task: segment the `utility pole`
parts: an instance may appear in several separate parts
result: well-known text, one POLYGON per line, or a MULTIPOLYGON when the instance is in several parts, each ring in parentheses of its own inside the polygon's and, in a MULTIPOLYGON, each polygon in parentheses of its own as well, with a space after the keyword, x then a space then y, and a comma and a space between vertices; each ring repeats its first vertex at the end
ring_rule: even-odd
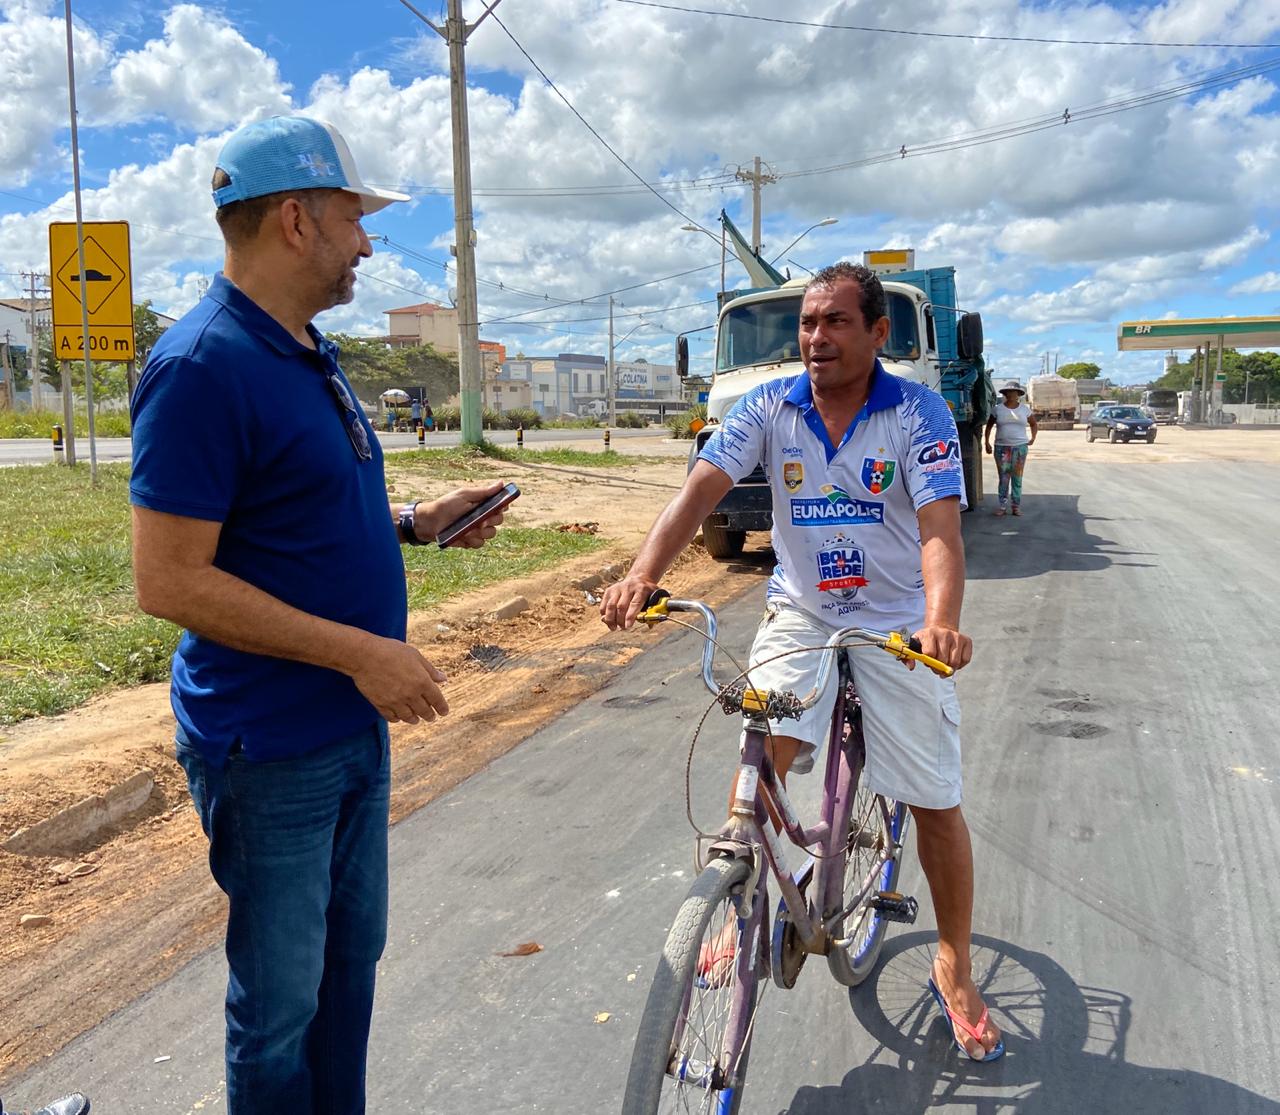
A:
POLYGON ((29 282, 29 334, 30 338, 29 355, 29 364, 31 373, 32 411, 41 411, 43 407, 42 378, 39 372, 39 337, 36 305, 37 291, 37 280, 40 280, 42 290, 46 276, 34 272, 22 274, 29 282))
MULTIPOLYGON (((97 469, 94 404, 89 316, 78 142, 78 130, 74 66, 71 0, 64 0, 66 30, 70 125, 73 162, 73 183, 76 214, 79 280, 83 335, 85 381, 90 459, 91 485, 97 485, 97 469)), ((63 383, 69 383, 70 378, 67 374, 63 383)))
POLYGON ((757 254, 761 248, 761 189, 763 185, 775 183, 778 179, 776 175, 762 171, 762 161, 760 155, 754 158, 753 170, 749 172, 739 168, 735 175, 738 180, 752 183, 753 192, 753 206, 752 247, 757 254))
POLYGON ((399 1, 447 42, 449 48, 452 121, 455 227, 454 254, 457 260, 458 287, 460 408, 462 443, 475 445, 482 443, 482 364, 479 351, 479 329, 474 247, 476 241, 473 214, 465 58, 465 48, 468 38, 502 0, 493 0, 474 24, 468 24, 463 17, 460 0, 448 0, 446 25, 442 28, 433 23, 407 0, 399 1))
POLYGON ((608 356, 606 378, 606 393, 608 409, 608 423, 610 427, 616 425, 615 352, 614 321, 614 297, 609 295, 608 356))
POLYGON ((0 355, 0 365, 3 369, 5 384, 5 389, 3 397, 0 401, 0 406, 9 409, 16 409, 16 389, 13 379, 13 373, 11 357, 11 333, 6 329, 4 336, 3 349, 0 355))

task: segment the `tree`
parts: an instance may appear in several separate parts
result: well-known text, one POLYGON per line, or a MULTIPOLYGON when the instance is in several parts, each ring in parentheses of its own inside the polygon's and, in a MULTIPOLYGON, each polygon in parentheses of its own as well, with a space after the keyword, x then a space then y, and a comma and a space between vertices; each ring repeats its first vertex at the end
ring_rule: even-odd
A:
MULTIPOLYGON (((1248 402, 1260 402, 1280 399, 1280 354, 1269 351, 1254 351, 1243 355, 1231 348, 1223 352, 1222 369, 1226 377, 1223 387, 1223 403, 1241 403, 1245 401, 1247 382, 1248 402)), ((1176 390, 1188 390, 1199 384, 1204 371, 1203 362, 1198 365, 1194 355, 1189 355, 1188 359, 1171 365, 1153 387, 1176 390)), ((1215 350, 1209 358, 1212 373, 1217 374, 1217 354, 1215 350)))
POLYGON ((135 362, 138 369, 142 369, 156 342, 165 330, 152 308, 152 303, 149 299, 134 307, 135 362))
POLYGON ((1101 367, 1095 363, 1087 362, 1073 362, 1061 366, 1056 370, 1059 376, 1072 379, 1095 379, 1100 377, 1101 367))
MULTIPOLYGON (((158 316, 151 308, 151 301, 147 300, 134 307, 135 367, 142 369, 155 344, 164 331, 158 316)), ((129 390, 126 363, 95 360, 93 364, 95 401, 126 398, 129 390)), ((40 354, 39 369, 43 382, 55 391, 61 391, 62 384, 60 364, 55 355, 51 332, 47 327, 38 330, 40 354)), ((73 394, 84 394, 84 365, 82 361, 71 361, 69 368, 73 394)))
POLYGON ((359 397, 371 403, 389 388, 398 388, 414 394, 419 390, 424 391, 428 399, 440 402, 458 390, 458 371, 457 358, 441 354, 430 346, 409 346, 392 348, 385 341, 334 333, 326 336, 340 347, 340 364, 359 397))

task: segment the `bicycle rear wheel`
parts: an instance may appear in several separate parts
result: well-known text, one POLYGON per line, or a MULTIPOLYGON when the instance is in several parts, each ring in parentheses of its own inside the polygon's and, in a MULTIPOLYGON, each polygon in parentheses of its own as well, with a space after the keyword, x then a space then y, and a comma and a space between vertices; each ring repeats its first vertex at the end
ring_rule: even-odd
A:
MULTIPOLYGON (((880 798, 860 784, 853 799, 845 854, 845 865, 842 902, 845 906, 854 899, 879 861, 902 836, 906 822, 907 806, 887 799, 888 823, 880 804, 880 798)), ((837 981, 846 986, 856 986, 865 980, 874 969, 883 945, 888 923, 878 910, 864 904, 855 909, 845 920, 842 926, 833 930, 834 935, 851 939, 847 947, 833 946, 827 957, 830 970, 837 981)), ((872 892, 894 890, 901 862, 892 858, 880 865, 872 892)))
POLYGON ((759 939, 763 905, 747 924, 738 917, 743 887, 749 877, 749 865, 742 860, 718 859, 711 861, 695 881, 669 932, 639 1026, 622 1106, 623 1115, 656 1115, 659 1111, 734 1115, 738 1111, 749 1053, 759 978, 759 939), (732 959, 725 957, 719 939, 727 924, 734 924, 732 959))

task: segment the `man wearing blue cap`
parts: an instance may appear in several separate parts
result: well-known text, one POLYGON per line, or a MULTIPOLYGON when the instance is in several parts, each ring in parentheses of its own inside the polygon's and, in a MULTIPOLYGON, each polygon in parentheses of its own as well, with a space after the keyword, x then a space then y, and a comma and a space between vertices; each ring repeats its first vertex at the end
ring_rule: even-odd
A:
MULTIPOLYGON (((338 350, 310 324, 316 313, 352 300, 357 266, 373 252, 361 218, 405 196, 365 186, 341 136, 332 126, 300 117, 277 117, 243 127, 229 138, 218 158, 213 194, 226 247, 225 265, 204 299, 157 342, 133 400, 134 570, 140 607, 186 628, 172 662, 172 703, 177 721, 177 751, 208 841, 211 872, 228 896, 226 1030, 227 1099, 230 1115, 354 1115, 365 1110, 365 1061, 377 963, 386 938, 389 721, 431 721, 448 711, 440 672, 406 642, 407 600, 400 542, 419 545, 502 486, 462 489, 430 503, 388 504, 380 446, 338 363, 338 350)), ((479 546, 495 532, 493 519, 464 537, 463 545, 479 546)))

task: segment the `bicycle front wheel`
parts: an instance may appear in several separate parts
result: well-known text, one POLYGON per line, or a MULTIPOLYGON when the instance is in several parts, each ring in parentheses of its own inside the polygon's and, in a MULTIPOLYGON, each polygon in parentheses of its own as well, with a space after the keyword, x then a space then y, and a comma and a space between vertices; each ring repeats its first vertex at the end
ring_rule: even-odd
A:
POLYGON ((653 1115, 670 1112, 735 1115, 739 1108, 751 1040, 759 978, 759 929, 763 908, 747 923, 738 916, 750 868, 742 860, 718 859, 711 861, 696 880, 669 932, 639 1027, 622 1106, 623 1115, 653 1115))
MULTIPOLYGON (((901 862, 896 858, 886 858, 903 835, 907 810, 903 803, 886 800, 887 811, 881 807, 882 799, 860 785, 853 800, 845 852, 845 866, 842 902, 845 906, 859 894, 873 874, 876 878, 870 892, 894 890, 901 862)), ((844 947, 833 946, 827 957, 830 970, 837 981, 846 986, 856 986, 865 980, 874 969, 887 932, 887 922, 880 912, 864 903, 853 910, 841 926, 833 929, 834 935, 848 939, 850 943, 844 947)))

